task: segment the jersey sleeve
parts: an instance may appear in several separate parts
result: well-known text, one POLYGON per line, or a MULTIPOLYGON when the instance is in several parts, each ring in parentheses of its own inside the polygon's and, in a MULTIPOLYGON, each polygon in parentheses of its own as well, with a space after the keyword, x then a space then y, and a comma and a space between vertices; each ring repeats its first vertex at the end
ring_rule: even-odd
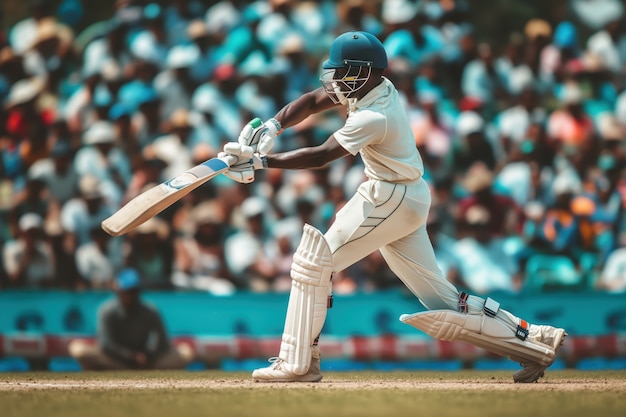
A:
POLYGON ((386 120, 381 114, 370 111, 357 111, 349 115, 344 126, 333 134, 340 145, 353 155, 355 155, 363 148, 368 145, 372 145, 380 142, 385 137, 386 131, 386 120))

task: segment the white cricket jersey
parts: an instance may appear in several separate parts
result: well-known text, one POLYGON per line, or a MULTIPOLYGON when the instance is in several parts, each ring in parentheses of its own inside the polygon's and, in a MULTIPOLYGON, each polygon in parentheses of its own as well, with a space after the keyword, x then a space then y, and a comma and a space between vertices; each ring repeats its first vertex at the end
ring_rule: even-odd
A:
POLYGON ((350 103, 348 116, 345 125, 333 134, 340 145, 353 155, 360 153, 365 166, 365 174, 369 179, 397 183, 406 183, 415 181, 423 175, 423 163, 416 146, 413 134, 405 111, 399 98, 399 94, 392 82, 383 77, 384 81, 359 100, 350 103))

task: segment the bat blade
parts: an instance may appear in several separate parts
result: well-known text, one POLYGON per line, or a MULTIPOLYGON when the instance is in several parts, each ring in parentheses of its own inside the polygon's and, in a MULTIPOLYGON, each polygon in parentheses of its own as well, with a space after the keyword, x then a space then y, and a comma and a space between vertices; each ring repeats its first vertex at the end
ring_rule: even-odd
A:
POLYGON ((197 188, 228 169, 229 165, 220 158, 212 158, 186 171, 179 175, 148 190, 132 199, 111 216, 103 221, 100 225, 104 231, 113 236, 118 236, 126 234, 156 215, 197 188))

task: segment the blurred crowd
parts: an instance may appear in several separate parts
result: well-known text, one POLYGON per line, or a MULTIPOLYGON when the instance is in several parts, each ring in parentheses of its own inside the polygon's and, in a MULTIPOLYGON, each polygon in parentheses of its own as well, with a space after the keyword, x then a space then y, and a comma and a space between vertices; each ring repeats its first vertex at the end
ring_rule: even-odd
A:
MULTIPOLYGON (((0 288, 106 289, 118 271, 130 266, 140 273, 143 288, 151 290, 204 291, 224 295, 243 290, 261 292, 288 291, 291 258, 305 222, 324 230, 364 177, 361 159, 341 159, 325 169, 310 171, 264 170, 251 185, 240 185, 220 175, 127 235, 115 239, 101 230, 100 222, 138 194, 217 154, 224 143, 236 139, 242 127, 253 117, 268 119, 289 101, 318 86, 319 69, 335 36, 348 30, 366 30, 383 40, 391 64, 385 75, 395 83, 403 98, 432 190, 433 208, 427 225, 441 268, 452 283, 476 293, 546 289, 552 284, 593 291, 626 292, 626 37, 623 2, 610 0, 571 1, 564 19, 538 16, 496 39, 479 39, 468 0, 211 1, 183 0, 154 3, 137 0, 116 0, 106 20, 85 23, 87 0, 29 1, 30 15, 0 34, 0 246, 0 288), (553 281, 535 282, 554 270, 553 281)), ((336 293, 375 291, 401 285, 377 251, 333 278, 336 293)), ((344 123, 346 109, 319 114, 284 132, 277 140, 278 151, 319 144, 344 123)))

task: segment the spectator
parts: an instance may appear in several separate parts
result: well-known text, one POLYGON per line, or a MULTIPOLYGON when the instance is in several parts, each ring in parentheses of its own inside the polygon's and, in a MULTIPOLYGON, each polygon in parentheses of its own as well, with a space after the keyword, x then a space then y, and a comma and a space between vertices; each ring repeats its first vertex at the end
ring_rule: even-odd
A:
POLYGON ((168 337, 162 317, 155 307, 144 302, 141 297, 141 279, 134 269, 124 269, 117 275, 114 286, 116 297, 102 304, 98 310, 97 341, 95 345, 84 340, 78 339, 71 341, 68 347, 71 356, 75 358, 85 370, 159 369, 183 369, 193 358, 193 349, 187 344, 173 344, 168 337))
POLYGON ((602 270, 600 275, 595 283, 596 290, 620 293, 626 292, 626 247, 621 248, 616 250, 610 254, 602 270))
POLYGON ((579 148, 583 149, 593 139, 594 129, 593 123, 589 116, 585 112, 583 104, 583 93, 579 84, 575 82, 568 82, 561 88, 560 97, 562 107, 549 115, 547 122, 547 132, 549 136, 557 141, 561 148, 579 148))
POLYGON ((161 113, 163 118, 168 119, 179 109, 189 110, 191 106, 191 99, 193 92, 197 86, 197 82, 191 78, 190 70, 197 61, 199 57, 197 49, 191 46, 183 45, 178 45, 171 48, 167 54, 167 58, 164 64, 164 69, 155 77, 153 85, 161 101, 161 113))
POLYGON ((103 36, 97 38, 88 43, 84 49, 83 56, 83 74, 98 74, 107 63, 113 63, 124 72, 127 72, 133 59, 126 45, 126 40, 128 33, 128 26, 118 19, 113 18, 108 21, 103 36))
POLYGON ((197 51, 197 58, 192 64, 189 71, 191 77, 194 82, 199 85, 207 81, 212 73, 219 59, 219 46, 202 19, 197 19, 190 22, 186 30, 191 43, 190 47, 195 47, 197 51))
POLYGON ((116 250, 115 242, 112 239, 99 225, 90 230, 91 241, 79 246, 76 251, 75 256, 75 263, 80 281, 76 284, 78 288, 83 288, 101 290, 111 288, 115 274, 121 267, 122 261, 120 252, 116 250))
POLYGON ((83 135, 83 147, 77 151, 74 161, 75 169, 80 176, 92 175, 100 182, 100 186, 110 203, 116 206, 120 205, 123 193, 131 178, 130 163, 127 157, 116 144, 117 138, 113 125, 108 121, 102 120, 92 123, 83 135))
POLYGON ((473 205, 464 214, 462 227, 464 231, 461 235, 463 237, 453 244, 452 248, 460 276, 458 281, 461 288, 465 288, 475 293, 485 294, 497 291, 517 292, 521 285, 518 266, 513 258, 504 251, 502 240, 494 237, 491 232, 489 223, 490 219, 490 212, 487 208, 477 205, 473 205))
POLYGON ((246 199, 241 205, 241 214, 243 218, 243 224, 240 230, 227 238, 224 243, 225 257, 228 266, 237 281, 238 286, 260 292, 269 291, 268 281, 274 278, 275 269, 266 253, 266 246, 271 237, 265 229, 265 225, 269 218, 269 207, 266 201, 260 197, 253 196, 246 199))
POLYGON ((27 73, 35 77, 47 78, 53 88, 52 91, 56 92, 59 82, 73 69, 70 61, 73 61, 73 53, 72 44, 74 36, 70 28, 58 22, 52 17, 47 17, 39 21, 37 26, 36 37, 30 48, 24 54, 24 67, 27 73))
POLYGON ((28 172, 30 178, 38 179, 44 182, 52 200, 58 204, 62 205, 75 196, 78 190, 79 175, 77 173, 73 164, 74 153, 68 140, 58 140, 53 146, 49 157, 38 161, 32 165, 28 172))
POLYGON ((193 167, 193 160, 192 150, 188 145, 189 140, 193 130, 193 126, 189 119, 189 112, 182 108, 176 110, 169 119, 168 128, 169 133, 156 138, 154 142, 145 149, 145 152, 152 157, 158 158, 166 162, 167 166, 164 172, 164 176, 168 178, 173 178, 183 172, 193 167))
POLYGON ((462 79, 462 92, 465 97, 476 99, 483 103, 492 103, 493 100, 500 100, 504 97, 506 85, 506 74, 507 68, 502 65, 502 62, 497 60, 491 46, 486 43, 482 43, 477 46, 478 57, 467 64, 463 70, 462 79))
POLYGON ((180 45, 188 42, 189 38, 187 35, 186 30, 191 20, 199 18, 202 14, 202 3, 197 0, 174 0, 171 4, 166 7, 163 12, 164 26, 168 45, 180 45))
POLYGON ((538 92, 534 87, 529 85, 522 89, 519 93, 515 95, 515 104, 499 113, 495 119, 503 150, 507 153, 513 144, 519 144, 528 137, 528 131, 532 124, 543 123, 547 116, 545 110, 541 105, 540 98, 538 92))
POLYGON ((185 289, 200 290, 219 295, 228 295, 233 293, 236 289, 226 265, 223 245, 225 234, 225 214, 218 202, 209 200, 198 205, 192 211, 193 235, 176 238, 174 242, 175 252, 173 282, 175 287, 185 289))
POLYGON ((132 55, 136 58, 150 63, 159 68, 166 62, 168 50, 168 46, 164 26, 164 18, 161 6, 156 3, 150 3, 145 6, 143 10, 143 16, 145 24, 145 28, 135 35, 130 42, 129 48, 132 55))
POLYGON ((5 169, 10 168, 4 173, 19 177, 36 161, 48 156, 48 150, 46 142, 47 132, 55 117, 55 112, 48 108, 42 108, 39 100, 44 87, 45 80, 38 78, 27 78, 19 81, 12 86, 6 104, 5 133, 13 144, 2 150, 4 160, 11 163, 5 169))
POLYGON ((86 175, 81 178, 79 184, 79 194, 65 203, 61 208, 60 219, 63 230, 67 233, 65 247, 67 253, 74 253, 77 247, 91 240, 89 232, 94 227, 99 227, 103 220, 113 214, 114 210, 105 199, 99 180, 95 177, 91 175, 86 175))
POLYGON ((477 112, 471 111, 464 111, 458 116, 455 128, 457 137, 458 138, 452 151, 453 165, 452 165, 457 172, 464 173, 474 162, 482 162, 490 170, 496 169, 496 153, 493 146, 486 137, 484 132, 485 124, 484 120, 477 112))
POLYGON ((583 66, 580 56, 579 36, 577 28, 569 21, 562 21, 556 25, 552 38, 552 42, 544 47, 541 52, 540 59, 540 78, 546 86, 551 86, 562 83, 565 79, 582 70, 583 66))
POLYGON ((122 201, 123 205, 149 188, 158 184, 164 181, 163 171, 167 167, 167 163, 161 159, 148 153, 145 157, 141 157, 129 183, 122 201))
POLYGON ((19 288, 40 289, 54 286, 55 260, 53 251, 45 238, 43 218, 38 214, 30 212, 22 215, 18 221, 18 233, 15 239, 5 243, 3 247, 3 261, 8 280, 9 286, 19 288))
POLYGON ((391 31, 385 40, 384 45, 392 67, 397 60, 408 62, 410 68, 414 70, 425 61, 438 58, 444 45, 441 34, 435 26, 431 25, 426 14, 418 11, 418 7, 412 2, 404 0, 385 0, 382 15, 383 21, 391 26, 391 31))
POLYGON ((173 270, 173 261, 174 251, 168 224, 162 219, 158 217, 153 217, 133 230, 129 236, 126 242, 127 247, 125 260, 125 264, 137 271, 141 279, 141 283, 143 288, 151 290, 167 290, 172 289, 172 285, 171 278, 173 270))
POLYGON ((464 182, 465 188, 470 194, 462 199, 459 203, 458 214, 458 219, 462 224, 468 212, 472 207, 478 206, 486 210, 489 215, 486 220, 488 229, 492 237, 497 237, 501 238, 520 233, 524 218, 523 209, 510 197, 496 193, 493 189, 493 173, 480 164, 475 164, 468 172, 464 182))
POLYGON ((46 218, 51 207, 51 204, 46 195, 46 184, 43 180, 36 178, 31 178, 26 181, 23 191, 12 196, 12 206, 9 212, 9 221, 17 224, 18 219, 23 215, 27 213, 35 213, 43 219, 46 218))
POLYGON ((555 197, 555 201, 547 208, 541 229, 541 233, 543 238, 548 245, 550 252, 568 256, 575 260, 581 249, 582 239, 580 227, 580 220, 572 211, 572 202, 575 196, 581 192, 580 184, 574 179, 568 176, 562 175, 556 178, 552 186, 552 191, 555 197))
POLYGON ((37 35, 37 28, 41 19, 49 18, 52 14, 52 10, 48 1, 46 0, 29 0, 28 5, 29 10, 28 17, 16 23, 11 29, 8 36, 10 44, 14 51, 20 55, 27 51, 34 43, 37 35))
POLYGON ((620 56, 619 44, 620 38, 620 26, 622 17, 620 12, 620 15, 610 18, 601 30, 590 36, 587 42, 587 51, 601 60, 601 68, 611 73, 618 74, 623 68, 626 63, 624 56, 620 56))

